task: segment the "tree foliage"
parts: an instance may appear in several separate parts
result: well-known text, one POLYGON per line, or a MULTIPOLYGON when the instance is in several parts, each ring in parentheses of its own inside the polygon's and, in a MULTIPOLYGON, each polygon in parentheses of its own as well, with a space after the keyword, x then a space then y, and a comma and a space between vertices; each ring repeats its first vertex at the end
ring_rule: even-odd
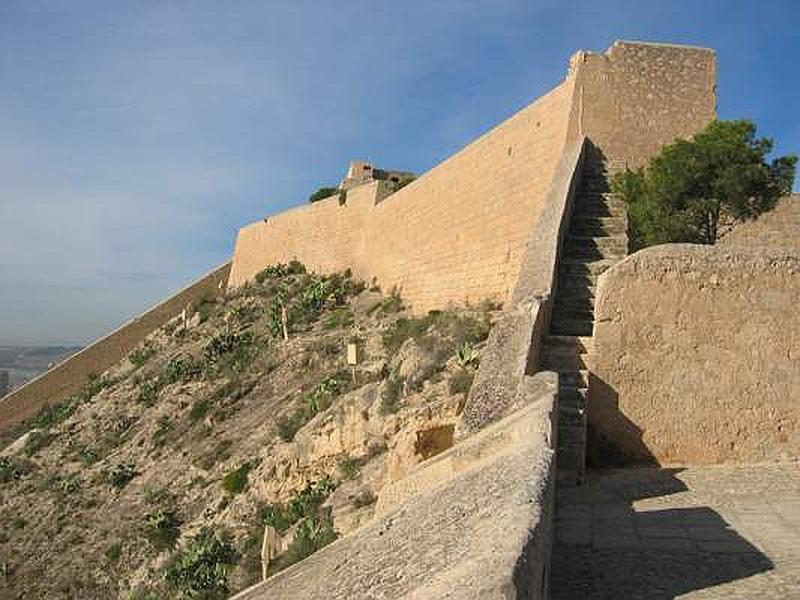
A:
POLYGON ((721 224, 752 219, 774 207, 779 198, 792 192, 797 156, 783 156, 768 162, 766 157, 772 151, 773 141, 768 138, 756 138, 756 124, 746 120, 712 122, 706 129, 689 140, 679 140, 663 148, 660 154, 651 159, 646 168, 620 173, 612 179, 612 189, 627 202, 634 246, 638 248, 664 243, 677 242, 712 244, 719 238, 721 224))
POLYGON ((339 192, 339 188, 337 187, 324 186, 319 188, 313 193, 309 197, 309 202, 313 203, 326 198, 333 196, 339 192))

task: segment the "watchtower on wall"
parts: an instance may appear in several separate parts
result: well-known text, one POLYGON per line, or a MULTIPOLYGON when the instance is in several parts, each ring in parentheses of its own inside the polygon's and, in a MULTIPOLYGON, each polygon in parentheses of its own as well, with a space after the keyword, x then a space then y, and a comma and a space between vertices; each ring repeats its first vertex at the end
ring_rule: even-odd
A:
POLYGON ((415 174, 409 171, 389 170, 377 168, 367 161, 357 160, 350 161, 350 163, 346 177, 342 181, 339 186, 340 190, 347 190, 376 181, 386 181, 390 183, 392 187, 397 187, 402 183, 415 179, 415 174))

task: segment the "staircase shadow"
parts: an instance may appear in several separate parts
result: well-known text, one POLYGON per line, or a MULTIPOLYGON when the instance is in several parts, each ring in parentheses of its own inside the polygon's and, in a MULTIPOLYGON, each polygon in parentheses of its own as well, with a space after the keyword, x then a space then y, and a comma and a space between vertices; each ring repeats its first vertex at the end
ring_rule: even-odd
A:
POLYGON ((660 502, 679 506, 647 510, 647 502, 636 510, 634 503, 641 500, 662 498, 691 491, 678 476, 684 469, 660 467, 642 439, 642 430, 619 411, 616 391, 610 386, 590 373, 590 388, 587 462, 591 468, 584 486, 558 488, 551 585, 553 600, 643 598, 663 600, 742 579, 775 569, 773 562, 739 533, 718 512, 707 506, 681 506, 681 497, 660 502))

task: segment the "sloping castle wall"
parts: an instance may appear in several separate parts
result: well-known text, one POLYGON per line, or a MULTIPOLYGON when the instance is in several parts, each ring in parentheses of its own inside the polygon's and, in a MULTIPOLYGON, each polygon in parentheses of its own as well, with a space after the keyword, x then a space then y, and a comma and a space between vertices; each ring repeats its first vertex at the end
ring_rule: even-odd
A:
POLYGON ((578 52, 572 59, 566 81, 400 191, 381 201, 375 187, 352 189, 344 206, 334 198, 283 213, 244 227, 238 235, 229 285, 240 286, 269 264, 297 259, 318 271, 353 270, 356 276, 370 282, 374 277, 385 290, 397 286, 417 313, 455 303, 490 299, 507 303, 516 282, 529 237, 544 207, 545 198, 564 148, 586 136, 602 149, 608 160, 638 165, 665 143, 696 132, 715 117, 715 54, 707 49, 617 41, 605 54, 578 52))

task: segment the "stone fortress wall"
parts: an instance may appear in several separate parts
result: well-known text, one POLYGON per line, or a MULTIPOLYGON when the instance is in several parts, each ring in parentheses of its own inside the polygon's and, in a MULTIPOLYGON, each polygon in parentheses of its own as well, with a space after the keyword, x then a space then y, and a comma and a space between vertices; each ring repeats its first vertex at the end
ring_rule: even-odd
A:
POLYGON ((551 93, 532 104, 398 192, 378 203, 373 192, 375 184, 349 190, 344 206, 335 197, 295 209, 243 228, 238 235, 229 284, 237 287, 268 265, 296 258, 314 270, 325 271, 352 269, 356 277, 369 281, 374 277, 386 291, 396 286, 417 311, 425 311, 454 302, 477 301, 487 298, 505 302, 516 278, 528 235, 543 207, 543 198, 566 140, 570 104, 575 82, 569 79, 551 93))
POLYGON ((269 264, 297 259, 320 272, 351 268, 356 276, 370 282, 374 277, 386 291, 396 286, 419 314, 454 303, 487 299, 509 302, 531 233, 544 207, 545 198, 566 145, 587 136, 612 160, 639 165, 664 143, 696 132, 714 118, 716 107, 715 84, 715 54, 708 49, 617 41, 605 54, 578 52, 573 56, 565 82, 382 202, 374 190, 351 189, 343 206, 336 197, 282 213, 241 229, 237 241, 228 285, 240 286, 269 264))

